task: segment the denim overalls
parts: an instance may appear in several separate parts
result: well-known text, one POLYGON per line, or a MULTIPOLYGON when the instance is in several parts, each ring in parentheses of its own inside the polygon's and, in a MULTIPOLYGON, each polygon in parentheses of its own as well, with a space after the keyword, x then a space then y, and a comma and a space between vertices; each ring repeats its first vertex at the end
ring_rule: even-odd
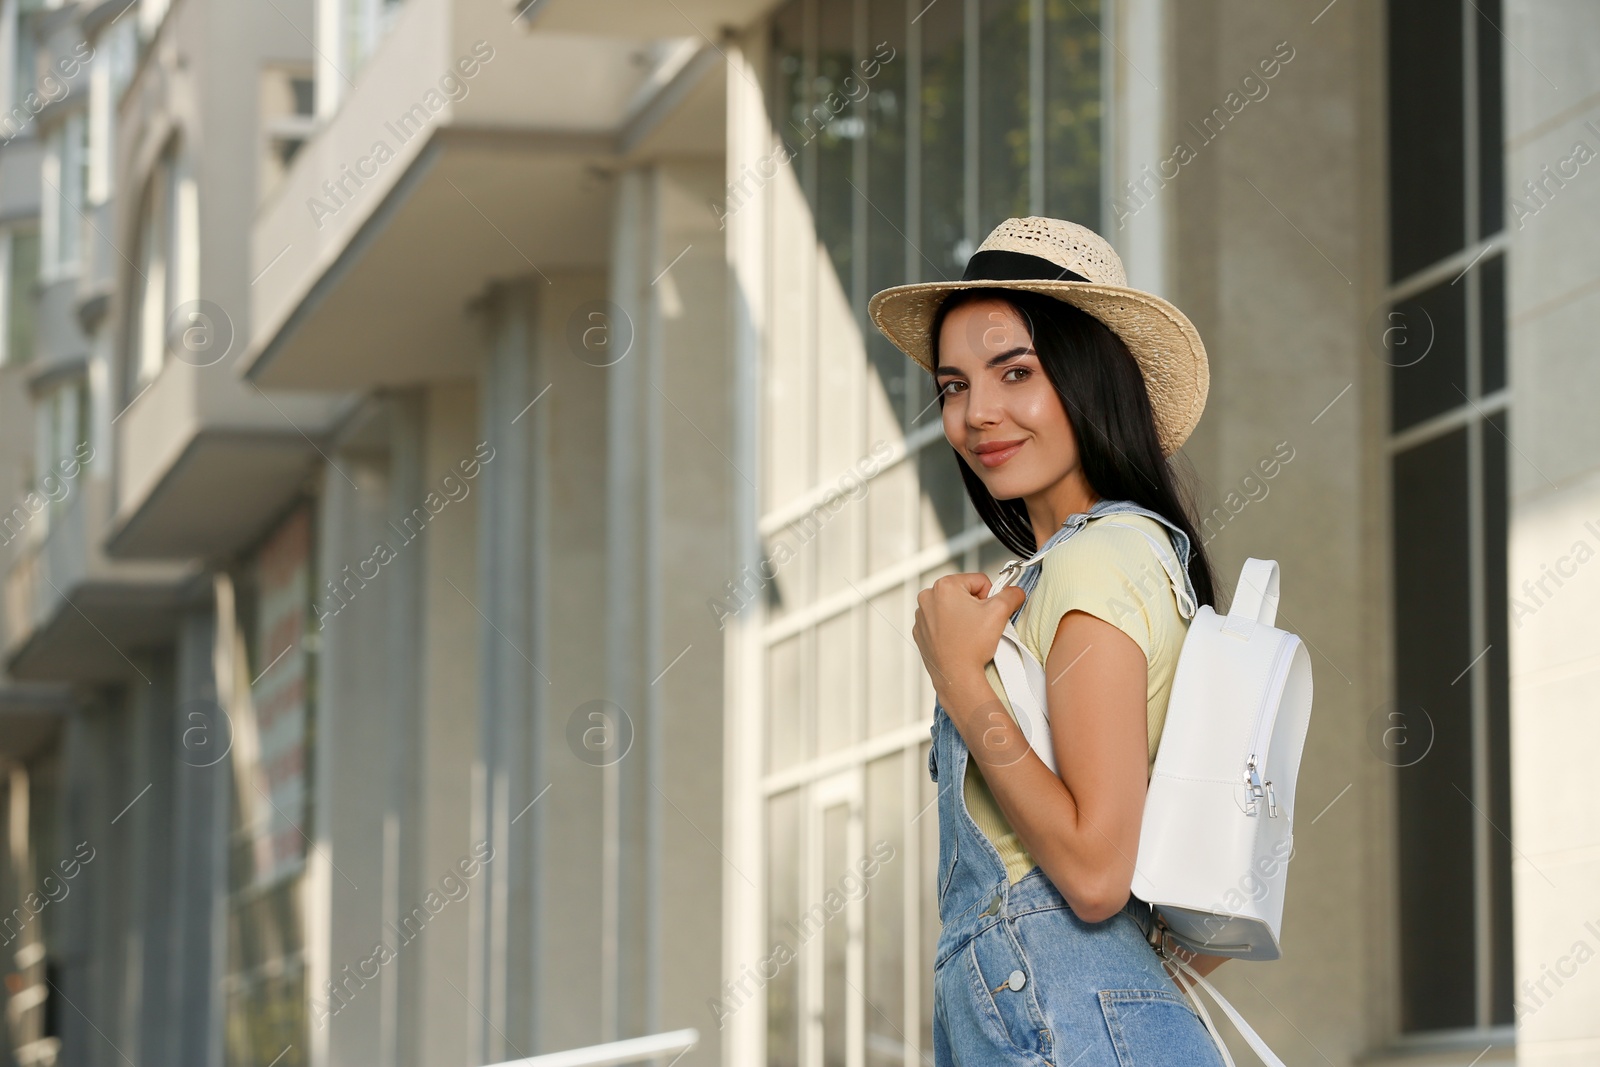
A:
MULTIPOLYGON (((1166 972, 1149 940, 1150 906, 1132 895, 1122 912, 1100 923, 1083 922, 1038 865, 1012 886, 996 849, 968 815, 962 784, 970 751, 943 707, 936 701, 928 772, 938 784, 939 842, 937 893, 942 928, 935 948, 933 1042, 935 1067, 1023 1064, 1063 1067, 1206 1067, 1223 1063, 1205 1024, 1166 972)), ((1074 514, 1044 545, 1051 548, 1080 529, 1092 517, 1127 511, 1157 520, 1172 532, 1191 605, 1195 594, 1186 569, 1191 549, 1186 533, 1163 517, 1132 502, 1102 499, 1086 513, 1074 514)), ((1038 581, 1039 563, 1026 567, 1018 583, 1028 593, 1038 581)))

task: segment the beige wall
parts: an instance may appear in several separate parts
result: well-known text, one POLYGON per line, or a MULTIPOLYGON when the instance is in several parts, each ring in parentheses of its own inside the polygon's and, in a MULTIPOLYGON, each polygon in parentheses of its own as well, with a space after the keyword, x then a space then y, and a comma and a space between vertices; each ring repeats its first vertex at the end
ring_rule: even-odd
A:
POLYGON ((1361 347, 1361 322, 1380 299, 1383 281, 1381 49, 1381 4, 1344 2, 1311 25, 1317 11, 1216 0, 1170 6, 1172 140, 1188 142, 1197 154, 1158 195, 1175 202, 1173 296, 1195 321, 1207 346, 1211 372, 1209 407, 1185 449, 1201 478, 1201 501, 1224 510, 1202 534, 1226 605, 1246 556, 1277 559, 1282 569, 1280 624, 1305 637, 1312 652, 1315 704, 1297 787, 1299 804, 1280 962, 1225 964, 1215 982, 1286 1062, 1347 1062, 1364 1049, 1382 1045, 1393 1022, 1389 917, 1396 907, 1387 849, 1392 817, 1387 767, 1369 753, 1362 738, 1366 719, 1387 692, 1386 518, 1382 443, 1386 426, 1383 366, 1361 347), (1207 143, 1194 130, 1263 59, 1271 59, 1283 41, 1292 52, 1259 100, 1252 100, 1207 143), (1284 441, 1294 456, 1272 480, 1262 480, 1255 466, 1284 441), (1268 489, 1258 500, 1240 483, 1252 475, 1268 489))
MULTIPOLYGON (((424 833, 417 874, 420 887, 433 888, 481 838, 471 818, 477 748, 478 660, 481 620, 469 599, 477 588, 477 546, 476 497, 446 507, 429 525, 424 548, 421 769, 417 787, 421 792, 424 833)), ((431 1067, 462 1063, 469 1054, 469 1034, 479 1019, 468 997, 481 1007, 482 990, 469 979, 469 909, 452 904, 431 921, 422 945, 424 960, 418 1002, 422 1015, 418 1031, 418 1063, 431 1067)), ((433 490, 460 460, 473 456, 479 437, 474 384, 467 382, 429 387, 425 403, 426 443, 423 454, 423 487, 433 490)))
POLYGON ((1511 734, 1515 931, 1518 1064, 1545 1067, 1591 1064, 1600 1056, 1600 896, 1600 785, 1592 766, 1600 735, 1594 694, 1600 683, 1600 636, 1593 611, 1600 595, 1600 429, 1593 402, 1600 389, 1594 325, 1600 313, 1600 175, 1594 164, 1569 164, 1579 143, 1600 154, 1600 69, 1593 58, 1600 35, 1600 8, 1574 0, 1537 4, 1514 0, 1506 5, 1507 193, 1528 210, 1508 209, 1509 379, 1512 391, 1510 474, 1511 734), (1523 189, 1528 180, 1545 181, 1545 166, 1566 181, 1546 184, 1542 206, 1523 189))
POLYGON ((540 710, 536 746, 541 755, 529 782, 535 794, 548 788, 529 815, 540 837, 536 862, 536 993, 537 1053, 578 1047, 600 1041, 601 974, 596 964, 605 948, 598 882, 605 848, 603 772, 573 756, 567 732, 573 711, 603 692, 605 668, 604 619, 597 602, 606 582, 604 471, 607 463, 605 370, 588 365, 569 352, 567 330, 572 312, 606 296, 605 278, 597 272, 554 275, 551 285, 529 284, 535 301, 533 393, 551 387, 528 414, 535 443, 532 452, 540 511, 546 517, 536 549, 544 563, 545 580, 538 601, 544 638, 535 657, 550 675, 550 684, 536 687, 540 710))
POLYGON ((716 219, 706 206, 722 188, 720 159, 661 159, 620 175, 609 298, 631 319, 635 338, 633 352, 605 370, 608 394, 607 637, 609 659, 605 692, 630 716, 635 748, 607 770, 607 803, 615 805, 619 845, 615 862, 601 867, 609 923, 616 924, 616 955, 601 954, 602 973, 614 969, 618 990, 614 1006, 602 1001, 602 1033, 609 1038, 698 1025, 704 1037, 683 1063, 716 1063, 721 1048, 704 1006, 718 985, 723 783, 713 769, 720 766, 723 713, 721 698, 722 638, 705 603, 726 581, 729 495, 732 481, 745 476, 728 460, 732 364, 727 347, 725 265, 716 219))

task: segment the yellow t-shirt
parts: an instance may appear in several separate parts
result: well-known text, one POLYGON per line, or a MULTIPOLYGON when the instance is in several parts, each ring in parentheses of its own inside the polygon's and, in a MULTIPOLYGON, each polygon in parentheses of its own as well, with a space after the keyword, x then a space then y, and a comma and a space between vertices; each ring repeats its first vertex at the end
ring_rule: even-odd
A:
MULTIPOLYGON (((1145 654, 1148 666, 1147 697, 1147 775, 1153 771, 1177 660, 1189 624, 1179 612, 1176 595, 1155 551, 1135 526, 1148 531, 1176 562, 1169 531, 1161 523, 1140 514, 1114 514, 1094 519, 1042 558, 1040 575, 1015 624, 1023 643, 1043 665, 1061 619, 1070 610, 1081 610, 1112 623, 1129 635, 1145 654)), ((1015 885, 1036 863, 1005 818, 975 763, 969 758, 963 788, 966 805, 974 821, 994 845, 1005 864, 1009 881, 1015 885)), ((984 668, 990 684, 1008 711, 1015 717, 993 661, 984 668)))

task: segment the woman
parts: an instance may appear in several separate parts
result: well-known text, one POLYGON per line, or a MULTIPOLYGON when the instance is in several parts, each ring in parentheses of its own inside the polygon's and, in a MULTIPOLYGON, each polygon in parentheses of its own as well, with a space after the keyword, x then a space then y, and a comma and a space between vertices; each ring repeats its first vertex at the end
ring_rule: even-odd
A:
MULTIPOLYGON (((1213 603, 1212 573, 1165 463, 1198 422, 1209 380, 1203 345, 1187 317, 1159 297, 1127 287, 1120 259, 1101 236, 1071 222, 1028 217, 1003 222, 973 254, 961 281, 899 286, 875 295, 869 309, 879 329, 934 377, 946 435, 978 514, 1005 546, 1030 562, 1018 582, 989 598, 991 583, 983 574, 947 575, 919 594, 914 635, 937 696, 929 770, 939 785, 938 899, 942 927, 935 953, 935 1064, 1202 1065, 1223 1063, 1212 1038, 1150 939, 1151 909, 1130 893, 1143 807, 1186 621, 1146 533, 1173 548, 1190 604, 1213 603), (1045 669, 1057 775, 1028 746, 991 661, 1008 617, 1045 669)), ((1197 972, 1207 975, 1224 957, 1186 956, 1197 972)))

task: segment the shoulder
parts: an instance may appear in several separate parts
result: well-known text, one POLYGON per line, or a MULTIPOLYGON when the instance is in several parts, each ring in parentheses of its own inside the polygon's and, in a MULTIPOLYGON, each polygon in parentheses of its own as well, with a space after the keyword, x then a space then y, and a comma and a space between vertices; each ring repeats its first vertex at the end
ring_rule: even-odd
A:
POLYGON ((1138 514, 1120 514, 1094 520, 1045 556, 1041 565, 1041 584, 1048 579, 1052 585, 1092 583, 1102 584, 1114 577, 1134 575, 1152 569, 1165 580, 1165 574, 1151 544, 1151 538, 1165 551, 1171 552, 1171 540, 1165 527, 1155 520, 1138 514))
POLYGON ((1029 599, 1027 633, 1046 651, 1063 614, 1074 609, 1092 614, 1128 633, 1148 656, 1167 646, 1166 631, 1170 622, 1179 618, 1169 579, 1150 541, 1171 553, 1171 540, 1164 525, 1145 516, 1124 514, 1094 520, 1043 557, 1039 579, 1029 599))

